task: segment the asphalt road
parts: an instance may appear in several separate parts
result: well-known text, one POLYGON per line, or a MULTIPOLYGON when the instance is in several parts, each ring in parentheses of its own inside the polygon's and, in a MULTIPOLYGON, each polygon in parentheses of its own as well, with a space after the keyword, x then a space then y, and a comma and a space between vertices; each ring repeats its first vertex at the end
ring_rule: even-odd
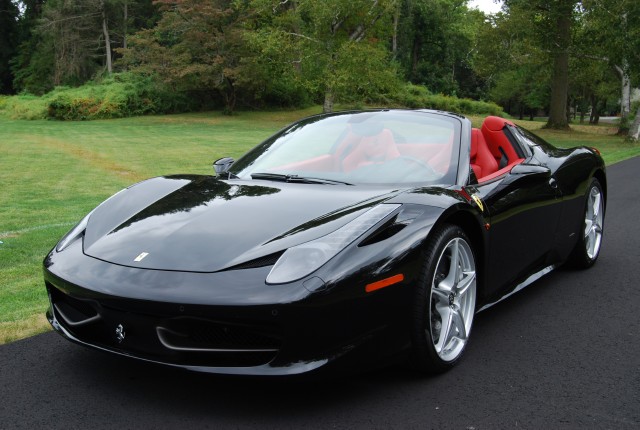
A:
POLYGON ((71 344, 51 332, 0 347, 0 428, 7 428, 217 428, 418 428, 422 429, 583 428, 607 429, 640 428, 640 245, 640 156, 609 168, 609 194, 604 241, 599 262, 589 271, 557 270, 520 293, 477 316, 472 338, 461 364, 447 374, 435 377, 420 377, 398 367, 325 381, 305 382, 227 378, 185 372, 100 353, 71 344))

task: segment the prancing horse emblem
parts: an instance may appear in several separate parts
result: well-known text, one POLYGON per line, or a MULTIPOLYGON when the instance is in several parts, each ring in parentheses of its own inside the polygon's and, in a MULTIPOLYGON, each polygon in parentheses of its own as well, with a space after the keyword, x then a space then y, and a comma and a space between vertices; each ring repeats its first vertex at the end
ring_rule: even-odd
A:
POLYGON ((147 252, 143 252, 137 256, 134 260, 134 262, 138 262, 142 261, 145 257, 149 255, 149 253, 147 252))
POLYGON ((126 334, 124 328, 122 324, 119 324, 116 328, 115 332, 116 334, 116 340, 119 342, 117 343, 122 343, 125 338, 126 334))
POLYGON ((474 194, 474 195, 471 196, 472 198, 479 208, 482 213, 484 211, 484 207, 482 201, 478 196, 474 194))

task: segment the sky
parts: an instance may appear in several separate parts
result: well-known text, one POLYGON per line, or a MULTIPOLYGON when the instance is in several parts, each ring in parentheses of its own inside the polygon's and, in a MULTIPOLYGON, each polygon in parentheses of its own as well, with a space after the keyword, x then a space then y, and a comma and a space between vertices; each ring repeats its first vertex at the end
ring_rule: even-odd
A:
POLYGON ((476 8, 486 13, 497 13, 500 9, 502 5, 502 1, 500 0, 493 0, 470 0, 468 4, 469 8, 476 8))

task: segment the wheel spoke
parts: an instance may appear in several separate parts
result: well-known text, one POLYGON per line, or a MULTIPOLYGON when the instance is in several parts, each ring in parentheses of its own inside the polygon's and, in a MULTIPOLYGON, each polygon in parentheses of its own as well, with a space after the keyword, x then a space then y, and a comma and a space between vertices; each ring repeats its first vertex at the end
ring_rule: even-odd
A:
POLYGON ((442 304, 448 306, 449 298, 449 291, 434 286, 432 290, 432 299, 435 298, 436 302, 440 304, 442 304))
POLYGON ((585 233, 584 231, 585 237, 588 236, 591 230, 594 223, 593 222, 591 219, 587 218, 586 220, 585 218, 585 233))
POLYGON ((598 216, 600 211, 601 201, 601 195, 598 191, 593 197, 593 219, 595 220, 598 216))
POLYGON ((440 284, 444 283, 446 287, 450 290, 457 284, 459 271, 459 240, 455 238, 451 243, 449 247, 451 256, 450 261, 449 270, 445 279, 440 284))
POLYGON ((452 309, 448 307, 442 309, 440 313, 442 320, 441 331, 440 329, 438 344, 434 345, 437 352, 441 353, 446 348, 444 348, 448 343, 450 335, 452 331, 453 319, 453 314, 452 309))
POLYGON ((462 280, 458 284, 456 290, 456 294, 459 298, 461 300, 467 292, 469 288, 475 281, 476 275, 475 271, 463 271, 463 276, 462 280))
POLYGON ((466 327, 463 315, 461 313, 461 309, 457 308, 451 312, 452 316, 452 326, 456 329, 457 333, 454 336, 464 341, 467 339, 466 327))

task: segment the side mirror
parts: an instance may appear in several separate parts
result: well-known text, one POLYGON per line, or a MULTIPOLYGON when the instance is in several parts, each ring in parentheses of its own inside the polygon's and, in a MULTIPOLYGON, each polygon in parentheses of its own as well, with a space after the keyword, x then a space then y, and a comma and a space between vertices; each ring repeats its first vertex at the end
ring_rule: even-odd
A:
POLYGON ((235 161, 233 158, 227 157, 222 158, 218 159, 213 163, 213 167, 217 175, 221 175, 227 172, 235 161))

